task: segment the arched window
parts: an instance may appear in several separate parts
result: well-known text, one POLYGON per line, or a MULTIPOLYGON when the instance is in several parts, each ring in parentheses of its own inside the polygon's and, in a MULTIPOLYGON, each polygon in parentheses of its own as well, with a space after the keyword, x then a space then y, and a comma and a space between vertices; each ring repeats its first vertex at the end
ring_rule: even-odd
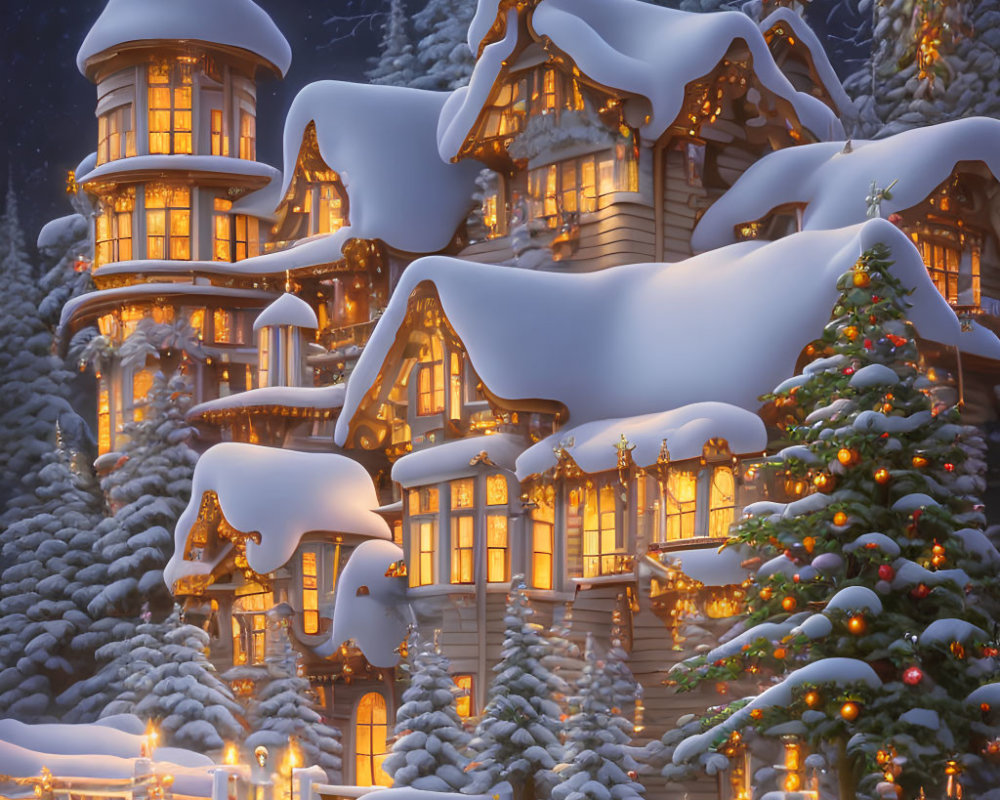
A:
POLYGON ((356 765, 355 784, 359 786, 391 786, 392 782, 381 766, 388 752, 386 741, 388 730, 386 700, 382 695, 376 692, 363 695, 357 706, 355 724, 355 761, 356 765))

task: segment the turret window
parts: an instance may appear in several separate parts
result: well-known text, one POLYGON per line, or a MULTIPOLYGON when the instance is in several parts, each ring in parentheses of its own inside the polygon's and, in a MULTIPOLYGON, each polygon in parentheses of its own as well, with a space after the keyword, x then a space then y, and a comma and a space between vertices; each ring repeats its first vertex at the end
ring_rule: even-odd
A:
POLYGON ((99 135, 97 154, 97 165, 122 158, 136 156, 136 151, 135 139, 132 120, 132 104, 127 104, 114 109, 98 117, 99 135))
POLYGON ((145 204, 147 247, 146 258, 151 259, 189 260, 191 256, 191 197, 189 188, 182 186, 158 185, 148 185, 145 190, 145 204))
POLYGON ((217 109, 211 109, 211 128, 210 132, 211 142, 211 151, 212 155, 221 156, 229 156, 229 140, 225 131, 223 111, 217 109))
POLYGON ((240 115, 240 158, 247 160, 254 160, 256 156, 256 125, 255 116, 251 113, 245 110, 241 110, 240 115))
POLYGON ((180 62, 164 62, 148 65, 148 102, 149 154, 189 154, 193 152, 192 97, 193 82, 191 64, 180 62))
POLYGON ((96 218, 95 239, 95 256, 94 269, 108 263, 130 260, 132 256, 132 218, 134 203, 134 195, 129 191, 104 202, 100 211, 96 218))

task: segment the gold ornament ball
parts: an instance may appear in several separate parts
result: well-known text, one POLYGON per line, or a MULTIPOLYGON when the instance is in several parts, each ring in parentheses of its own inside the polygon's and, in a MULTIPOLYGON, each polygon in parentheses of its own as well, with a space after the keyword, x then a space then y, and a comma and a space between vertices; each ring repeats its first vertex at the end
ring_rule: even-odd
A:
POLYGON ((856 702, 848 701, 843 704, 840 709, 840 716, 847 721, 854 721, 859 716, 860 708, 856 702))
POLYGON ((771 599, 773 593, 771 587, 763 587, 760 591, 760 597, 762 600, 767 601, 771 599))
POLYGON ((874 473, 874 479, 876 483, 883 485, 889 482, 891 476, 889 470, 883 467, 880 467, 874 473))
POLYGON ((803 540, 802 544, 808 554, 812 554, 814 550, 815 546, 815 541, 814 537, 810 536, 806 536, 803 540))
POLYGON ((844 466, 848 466, 855 461, 856 455, 854 451, 848 448, 841 448, 837 454, 838 461, 844 466))
POLYGON ((835 525, 839 526, 843 526, 847 524, 848 520, 848 516, 844 511, 839 511, 835 513, 833 520, 835 525))
POLYGON ((917 454, 918 455, 914 455, 911 462, 914 468, 920 469, 926 467, 929 462, 925 456, 917 454))
POLYGON ((814 708, 819 705, 821 699, 819 693, 815 691, 810 691, 806 693, 804 698, 806 705, 810 707, 810 708, 814 708))
POLYGON ((782 599, 782 607, 785 611, 789 612, 793 611, 797 606, 797 601, 795 597, 791 596, 787 596, 782 599))
POLYGON ((862 271, 855 271, 853 277, 853 283, 855 287, 862 288, 867 288, 871 282, 869 273, 862 271))
POLYGON ((850 325, 845 327, 843 331, 844 335, 848 340, 852 341, 857 338, 858 334, 858 330, 856 326, 850 325))
POLYGON ((867 629, 867 624, 865 618, 860 615, 854 615, 849 618, 847 624, 848 630, 854 635, 861 635, 865 633, 867 629))

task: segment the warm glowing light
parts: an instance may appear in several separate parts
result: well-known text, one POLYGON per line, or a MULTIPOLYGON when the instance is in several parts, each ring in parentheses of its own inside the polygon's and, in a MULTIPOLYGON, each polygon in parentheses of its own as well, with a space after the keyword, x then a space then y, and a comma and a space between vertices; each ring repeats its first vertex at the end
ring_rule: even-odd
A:
POLYGON ((839 526, 843 526, 847 524, 848 520, 848 515, 842 511, 838 511, 834 516, 833 520, 835 525, 839 526))
POLYGON ((848 701, 841 706, 840 715, 847 721, 854 721, 860 715, 860 708, 858 704, 852 701, 848 701))
POLYGON ((889 470, 883 467, 876 470, 874 474, 874 480, 879 484, 883 485, 887 483, 890 479, 890 474, 889 470))
POLYGON ((224 763, 227 765, 236 765, 238 762, 238 752, 237 747, 233 744, 229 744, 226 748, 224 758, 224 763))
POLYGON ((815 691, 808 691, 804 697, 804 700, 807 706, 814 708, 820 704, 821 700, 819 693, 815 691))
POLYGON ((867 629, 867 623, 864 617, 860 615, 854 615, 849 618, 847 624, 848 630, 855 635, 861 635, 865 633, 867 629))
POLYGON ((782 607, 784 610, 789 612, 794 611, 797 606, 797 601, 795 597, 791 596, 787 596, 782 599, 782 607))

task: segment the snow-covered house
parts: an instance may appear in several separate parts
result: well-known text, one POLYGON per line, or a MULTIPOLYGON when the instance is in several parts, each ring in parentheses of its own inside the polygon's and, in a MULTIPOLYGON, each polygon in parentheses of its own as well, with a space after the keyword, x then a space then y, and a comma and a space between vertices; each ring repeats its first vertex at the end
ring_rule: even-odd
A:
POLYGON ((755 161, 772 150, 838 137, 843 130, 824 82, 836 80, 831 70, 814 70, 795 87, 778 66, 760 29, 740 13, 691 14, 632 0, 618 2, 550 0, 514 4, 481 1, 469 33, 469 44, 479 57, 469 86, 456 90, 441 113, 439 151, 444 160, 478 159, 492 170, 482 181, 481 240, 463 251, 463 258, 495 262, 517 256, 517 263, 532 266, 557 260, 563 268, 590 270, 639 261, 678 260, 690 255, 690 233, 699 215, 755 161))

